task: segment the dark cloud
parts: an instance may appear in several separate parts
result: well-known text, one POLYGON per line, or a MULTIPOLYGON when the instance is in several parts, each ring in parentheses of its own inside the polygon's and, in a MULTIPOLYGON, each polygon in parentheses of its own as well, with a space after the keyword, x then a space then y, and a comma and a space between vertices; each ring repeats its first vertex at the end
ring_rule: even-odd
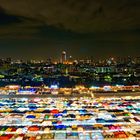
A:
POLYGON ((6 14, 4 10, 1 8, 0 9, 0 26, 4 25, 3 26, 10 24, 19 23, 21 22, 21 21, 19 17, 11 15, 6 14))
POLYGON ((26 58, 27 54, 29 58, 45 58, 52 55, 58 58, 62 50, 68 51, 71 55, 80 57, 85 56, 103 57, 107 56, 116 55, 134 55, 132 56, 139 55, 140 47, 139 48, 140 42, 140 17, 139 19, 140 11, 140 0, 74 0, 0 0, 0 45, 1 49, 0 54, 2 56, 11 56, 9 55, 26 58))
POLYGON ((11 0, 0 0, 0 5, 6 12, 14 15, 26 17, 35 19, 42 23, 42 24, 51 25, 62 28, 62 27, 68 30, 71 30, 81 32, 87 32, 104 31, 121 30, 125 30, 139 28, 140 24, 140 18, 139 20, 140 10, 140 1, 138 0, 112 0, 108 1, 104 0, 50 0, 11 0))
POLYGON ((0 37, 1 39, 6 37, 7 38, 11 37, 14 38, 21 38, 19 37, 25 38, 23 37, 27 38, 29 36, 31 37, 33 34, 37 32, 36 26, 37 28, 39 24, 40 25, 38 22, 39 21, 34 20, 30 18, 14 15, 11 14, 6 12, 3 8, 0 8, 0 37))

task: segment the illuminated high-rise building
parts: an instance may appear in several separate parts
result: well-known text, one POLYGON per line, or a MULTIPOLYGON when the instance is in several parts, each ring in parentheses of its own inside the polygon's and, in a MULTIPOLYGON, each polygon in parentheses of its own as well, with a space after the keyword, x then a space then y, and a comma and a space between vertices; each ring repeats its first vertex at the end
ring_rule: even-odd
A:
POLYGON ((66 54, 65 50, 64 52, 63 50, 61 57, 61 62, 64 63, 67 61, 66 54))
POLYGON ((69 62, 72 62, 73 60, 72 56, 69 56, 69 62))

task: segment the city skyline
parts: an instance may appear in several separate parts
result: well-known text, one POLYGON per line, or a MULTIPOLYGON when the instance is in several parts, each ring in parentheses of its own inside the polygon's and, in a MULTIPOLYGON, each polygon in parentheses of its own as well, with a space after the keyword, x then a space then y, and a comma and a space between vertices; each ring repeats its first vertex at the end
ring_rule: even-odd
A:
POLYGON ((40 59, 34 58, 28 59, 24 59, 9 57, 0 57, 0 61, 4 61, 19 62, 45 62, 49 61, 53 63, 63 63, 67 64, 67 62, 73 62, 78 61, 76 62, 80 61, 78 62, 82 61, 80 62, 84 61, 82 62, 86 61, 97 62, 102 61, 100 62, 115 61, 131 61, 140 60, 140 56, 124 56, 120 57, 122 56, 108 57, 110 56, 103 58, 101 58, 97 59, 92 56, 80 57, 79 58, 71 55, 70 53, 63 50, 62 53, 61 51, 57 59, 55 58, 52 57, 54 56, 47 57, 43 59, 42 58, 40 59))

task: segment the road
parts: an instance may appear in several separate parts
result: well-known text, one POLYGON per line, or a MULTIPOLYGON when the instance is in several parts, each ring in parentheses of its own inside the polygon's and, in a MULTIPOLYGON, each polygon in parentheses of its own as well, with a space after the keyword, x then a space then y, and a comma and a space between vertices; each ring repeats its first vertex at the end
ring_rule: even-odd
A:
MULTIPOLYGON (((91 97, 91 94, 79 94, 63 95, 59 95, 61 94, 55 95, 50 94, 42 95, 35 95, 37 94, 27 95, 20 94, 16 95, 8 95, 0 94, 0 98, 50 98, 48 97, 53 98, 64 97, 69 98, 78 97, 76 98, 85 97, 91 97)), ((140 92, 121 92, 117 93, 92 93, 95 95, 93 96, 97 98, 102 97, 114 97, 129 96, 140 96, 140 92)))
POLYGON ((83 94, 84 95, 79 94, 75 94, 74 96, 74 94, 70 95, 54 95, 50 94, 46 95, 34 95, 36 94, 32 95, 22 95, 24 94, 16 95, 2 95, 1 93, 0 98, 49 98, 47 97, 53 98, 64 97, 68 98, 79 97, 88 96, 86 97, 91 97, 91 95, 83 94))
POLYGON ((94 96, 97 97, 110 97, 114 96, 115 97, 128 96, 140 96, 140 92, 119 92, 115 93, 94 93, 94 96))

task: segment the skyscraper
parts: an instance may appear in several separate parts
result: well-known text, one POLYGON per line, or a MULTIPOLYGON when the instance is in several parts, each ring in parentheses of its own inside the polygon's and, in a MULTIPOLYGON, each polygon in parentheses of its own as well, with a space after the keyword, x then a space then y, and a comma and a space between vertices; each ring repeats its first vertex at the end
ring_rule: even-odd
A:
POLYGON ((61 63, 65 63, 67 59, 66 57, 66 53, 67 52, 63 51, 61 57, 61 63))

